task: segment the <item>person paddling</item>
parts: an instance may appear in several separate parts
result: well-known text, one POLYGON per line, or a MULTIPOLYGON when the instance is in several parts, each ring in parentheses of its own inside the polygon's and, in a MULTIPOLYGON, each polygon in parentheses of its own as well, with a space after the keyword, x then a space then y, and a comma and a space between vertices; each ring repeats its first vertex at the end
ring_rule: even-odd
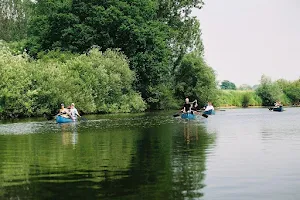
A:
POLYGON ((276 101, 275 103, 275 107, 279 107, 282 106, 281 102, 280 101, 276 101))
POLYGON ((62 116, 66 118, 69 118, 70 116, 70 111, 69 113, 68 109, 65 108, 63 103, 62 105, 61 103, 61 109, 60 109, 58 114, 56 115, 61 116, 62 116))
POLYGON ((71 116, 74 121, 77 119, 77 116, 81 117, 76 108, 75 109, 75 105, 73 102, 71 105, 70 112, 71 116))
POLYGON ((183 106, 182 112, 184 113, 191 112, 191 105, 189 101, 189 98, 187 98, 186 97, 185 102, 183 106))
POLYGON ((206 105, 205 111, 209 111, 212 110, 213 112, 214 108, 211 102, 208 102, 207 107, 206 105))
MULTIPOLYGON (((198 104, 197 105, 197 100, 195 100, 192 102, 189 101, 189 98, 187 98, 186 97, 185 102, 181 111, 182 113, 186 113, 197 114, 198 104)), ((203 117, 207 118, 209 116, 206 114, 202 114, 203 117)), ((172 116, 177 117, 181 115, 179 114, 176 114, 172 116)))
POLYGON ((193 110, 197 109, 198 103, 197 105, 197 100, 196 100, 192 102, 189 101, 189 98, 186 98, 185 100, 185 104, 183 106, 182 112, 185 113, 192 113, 193 115, 193 110))

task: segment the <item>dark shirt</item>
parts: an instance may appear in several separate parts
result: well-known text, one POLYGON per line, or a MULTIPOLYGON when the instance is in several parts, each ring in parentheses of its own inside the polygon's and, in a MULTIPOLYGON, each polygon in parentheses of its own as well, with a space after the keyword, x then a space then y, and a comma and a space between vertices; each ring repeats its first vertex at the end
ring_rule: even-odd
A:
POLYGON ((191 109, 191 110, 196 111, 198 110, 198 107, 194 107, 194 105, 191 109))
POLYGON ((186 104, 186 103, 182 106, 184 107, 186 112, 190 111, 191 104, 186 104))

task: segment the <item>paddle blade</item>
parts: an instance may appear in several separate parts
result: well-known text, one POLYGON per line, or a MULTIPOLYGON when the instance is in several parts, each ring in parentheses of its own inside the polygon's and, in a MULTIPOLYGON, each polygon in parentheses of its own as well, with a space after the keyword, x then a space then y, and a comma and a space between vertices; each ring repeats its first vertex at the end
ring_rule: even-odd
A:
POLYGON ((178 114, 174 114, 173 117, 177 117, 181 115, 178 114))
POLYGON ((206 114, 202 114, 203 117, 208 118, 208 115, 206 114))
POLYGON ((83 121, 87 121, 88 120, 84 117, 79 118, 83 121))

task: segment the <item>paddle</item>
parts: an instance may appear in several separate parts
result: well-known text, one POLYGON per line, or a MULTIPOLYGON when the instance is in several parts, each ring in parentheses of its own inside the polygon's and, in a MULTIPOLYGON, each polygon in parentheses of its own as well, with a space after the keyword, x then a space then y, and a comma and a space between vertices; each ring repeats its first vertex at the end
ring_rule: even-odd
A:
POLYGON ((208 118, 208 115, 206 114, 202 114, 203 117, 208 118))
POLYGON ((177 117, 180 116, 180 113, 177 113, 173 115, 173 117, 177 117))
POLYGON ((80 119, 84 121, 88 121, 85 117, 81 116, 80 115, 80 119))

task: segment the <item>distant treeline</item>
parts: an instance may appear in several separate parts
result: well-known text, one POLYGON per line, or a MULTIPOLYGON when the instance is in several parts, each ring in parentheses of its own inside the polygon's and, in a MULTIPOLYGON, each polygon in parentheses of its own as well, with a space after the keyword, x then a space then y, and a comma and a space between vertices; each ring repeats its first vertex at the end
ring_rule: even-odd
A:
MULTIPOLYGON (((239 90, 225 89, 219 90, 218 99, 216 102, 216 105, 221 106, 236 106, 240 107, 257 106, 272 106, 276 101, 280 101, 284 105, 300 105, 300 79, 293 81, 289 81, 282 79, 273 82, 268 76, 262 75, 260 84, 255 89, 251 89, 251 87, 244 87, 239 90)), ((221 83, 225 86, 226 84, 221 83)))

